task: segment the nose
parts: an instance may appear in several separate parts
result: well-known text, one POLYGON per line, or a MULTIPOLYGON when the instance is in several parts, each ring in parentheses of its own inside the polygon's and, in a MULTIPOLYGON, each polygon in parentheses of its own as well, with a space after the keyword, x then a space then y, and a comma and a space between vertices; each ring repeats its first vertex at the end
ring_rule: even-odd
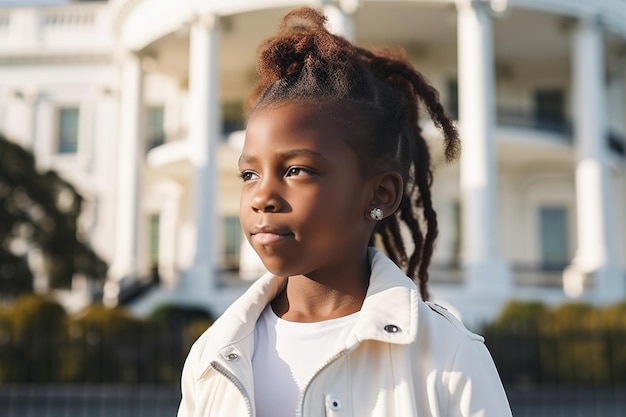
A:
POLYGON ((266 179, 258 181, 254 190, 251 200, 251 207, 254 212, 276 212, 280 211, 283 205, 282 200, 278 192, 276 185, 271 180, 266 178, 266 179))

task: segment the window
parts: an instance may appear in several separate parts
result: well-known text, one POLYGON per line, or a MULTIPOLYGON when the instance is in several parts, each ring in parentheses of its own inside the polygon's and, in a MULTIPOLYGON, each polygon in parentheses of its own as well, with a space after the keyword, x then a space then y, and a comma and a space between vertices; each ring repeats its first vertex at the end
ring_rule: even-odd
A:
POLYGON ((564 133, 568 130, 565 119, 565 101, 564 92, 560 89, 540 89, 535 92, 534 101, 535 125, 539 129, 564 133))
POLYGON ((447 88, 447 107, 446 109, 451 116, 455 119, 458 119, 459 106, 459 102, 458 83, 457 79, 452 79, 448 81, 446 88, 447 88))
POLYGON ((164 106, 153 106, 147 108, 147 121, 146 132, 147 150, 149 150, 165 143, 164 106))
POLYGON ((159 214, 154 214, 149 217, 149 257, 150 265, 154 267, 158 266, 159 254, 159 238, 160 218, 159 214))
POLYGON ((453 227, 452 246, 452 266, 456 268, 460 267, 461 261, 462 230, 462 214, 461 209, 460 202, 454 202, 452 205, 452 223, 453 227))
POLYGON ((76 153, 78 148, 79 118, 79 109, 76 107, 68 107, 64 108, 60 108, 58 112, 58 132, 57 152, 61 154, 69 154, 76 153))
POLYGON ((222 246, 223 264, 225 268, 235 270, 239 268, 240 249, 242 241, 242 231, 238 217, 234 216, 228 216, 223 218, 223 241, 222 246))
POLYGON ((227 102, 222 104, 222 132, 225 136, 233 132, 244 129, 245 125, 244 120, 243 107, 243 103, 237 101, 235 102, 227 102))
POLYGON ((541 207, 539 210, 539 227, 541 267, 546 270, 560 270, 567 266, 569 262, 568 233, 567 224, 567 212, 565 208, 561 207, 541 207))

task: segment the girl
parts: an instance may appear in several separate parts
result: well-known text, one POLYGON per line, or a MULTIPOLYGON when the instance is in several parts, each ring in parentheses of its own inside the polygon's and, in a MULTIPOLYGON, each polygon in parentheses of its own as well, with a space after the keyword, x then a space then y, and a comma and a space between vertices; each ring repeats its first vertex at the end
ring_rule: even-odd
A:
POLYGON ((420 100, 443 135, 447 160, 457 158, 459 142, 453 122, 444 111, 434 88, 397 52, 372 53, 326 31, 324 18, 318 11, 304 7, 286 15, 277 35, 262 44, 258 60, 259 83, 250 101, 250 115, 239 165, 243 184, 240 211, 242 228, 269 272, 252 285, 194 345, 184 366, 179 417, 203 416, 220 417, 249 416, 267 417, 320 416, 464 416, 505 417, 511 414, 500 380, 482 338, 467 331, 450 313, 428 302, 427 273, 438 228, 431 200, 432 171, 428 148, 418 125, 420 100), (386 253, 372 247, 380 241, 386 253), (406 275, 419 281, 419 288, 406 275))

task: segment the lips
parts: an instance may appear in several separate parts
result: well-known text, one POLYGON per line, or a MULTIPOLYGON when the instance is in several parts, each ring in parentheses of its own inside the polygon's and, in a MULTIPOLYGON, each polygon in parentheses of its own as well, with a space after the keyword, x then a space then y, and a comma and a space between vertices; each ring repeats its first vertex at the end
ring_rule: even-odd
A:
POLYGON ((282 228, 278 228, 270 226, 260 226, 252 229, 251 234, 253 240, 258 243, 264 245, 269 245, 279 243, 287 239, 293 238, 294 234, 288 229, 282 228))

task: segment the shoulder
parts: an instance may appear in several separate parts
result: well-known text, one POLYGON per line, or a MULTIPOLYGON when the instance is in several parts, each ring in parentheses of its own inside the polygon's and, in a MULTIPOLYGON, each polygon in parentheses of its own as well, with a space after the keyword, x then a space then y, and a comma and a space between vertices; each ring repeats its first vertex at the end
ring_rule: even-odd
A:
POLYGON ((444 307, 433 302, 428 301, 420 303, 419 314, 421 315, 425 315, 427 320, 431 323, 437 323, 437 327, 441 329, 441 331, 449 332, 454 337, 467 338, 475 341, 484 342, 484 338, 481 336, 468 330, 460 320, 452 313, 444 307))
POLYGON ((483 337, 468 330, 456 316, 440 305, 430 302, 420 302, 418 309, 418 324, 417 343, 420 354, 424 354, 424 352, 429 352, 431 357, 440 367, 449 369, 464 351, 473 350, 475 346, 484 348, 484 339, 483 337))
POLYGON ((424 302, 420 302, 419 311, 419 316, 420 324, 429 325, 436 325, 439 330, 450 334, 451 337, 466 338, 479 342, 484 342, 485 339, 481 336, 468 330, 465 326, 454 314, 444 307, 436 303, 429 301, 424 302))
POLYGON ((488 416, 511 416, 510 409, 498 374, 492 359, 484 343, 484 338, 468 330, 456 316, 441 306, 431 302, 419 302, 417 349, 415 353, 421 359, 416 362, 427 368, 429 377, 435 375, 432 380, 443 393, 441 407, 447 411, 444 415, 465 416, 483 415, 488 416))

